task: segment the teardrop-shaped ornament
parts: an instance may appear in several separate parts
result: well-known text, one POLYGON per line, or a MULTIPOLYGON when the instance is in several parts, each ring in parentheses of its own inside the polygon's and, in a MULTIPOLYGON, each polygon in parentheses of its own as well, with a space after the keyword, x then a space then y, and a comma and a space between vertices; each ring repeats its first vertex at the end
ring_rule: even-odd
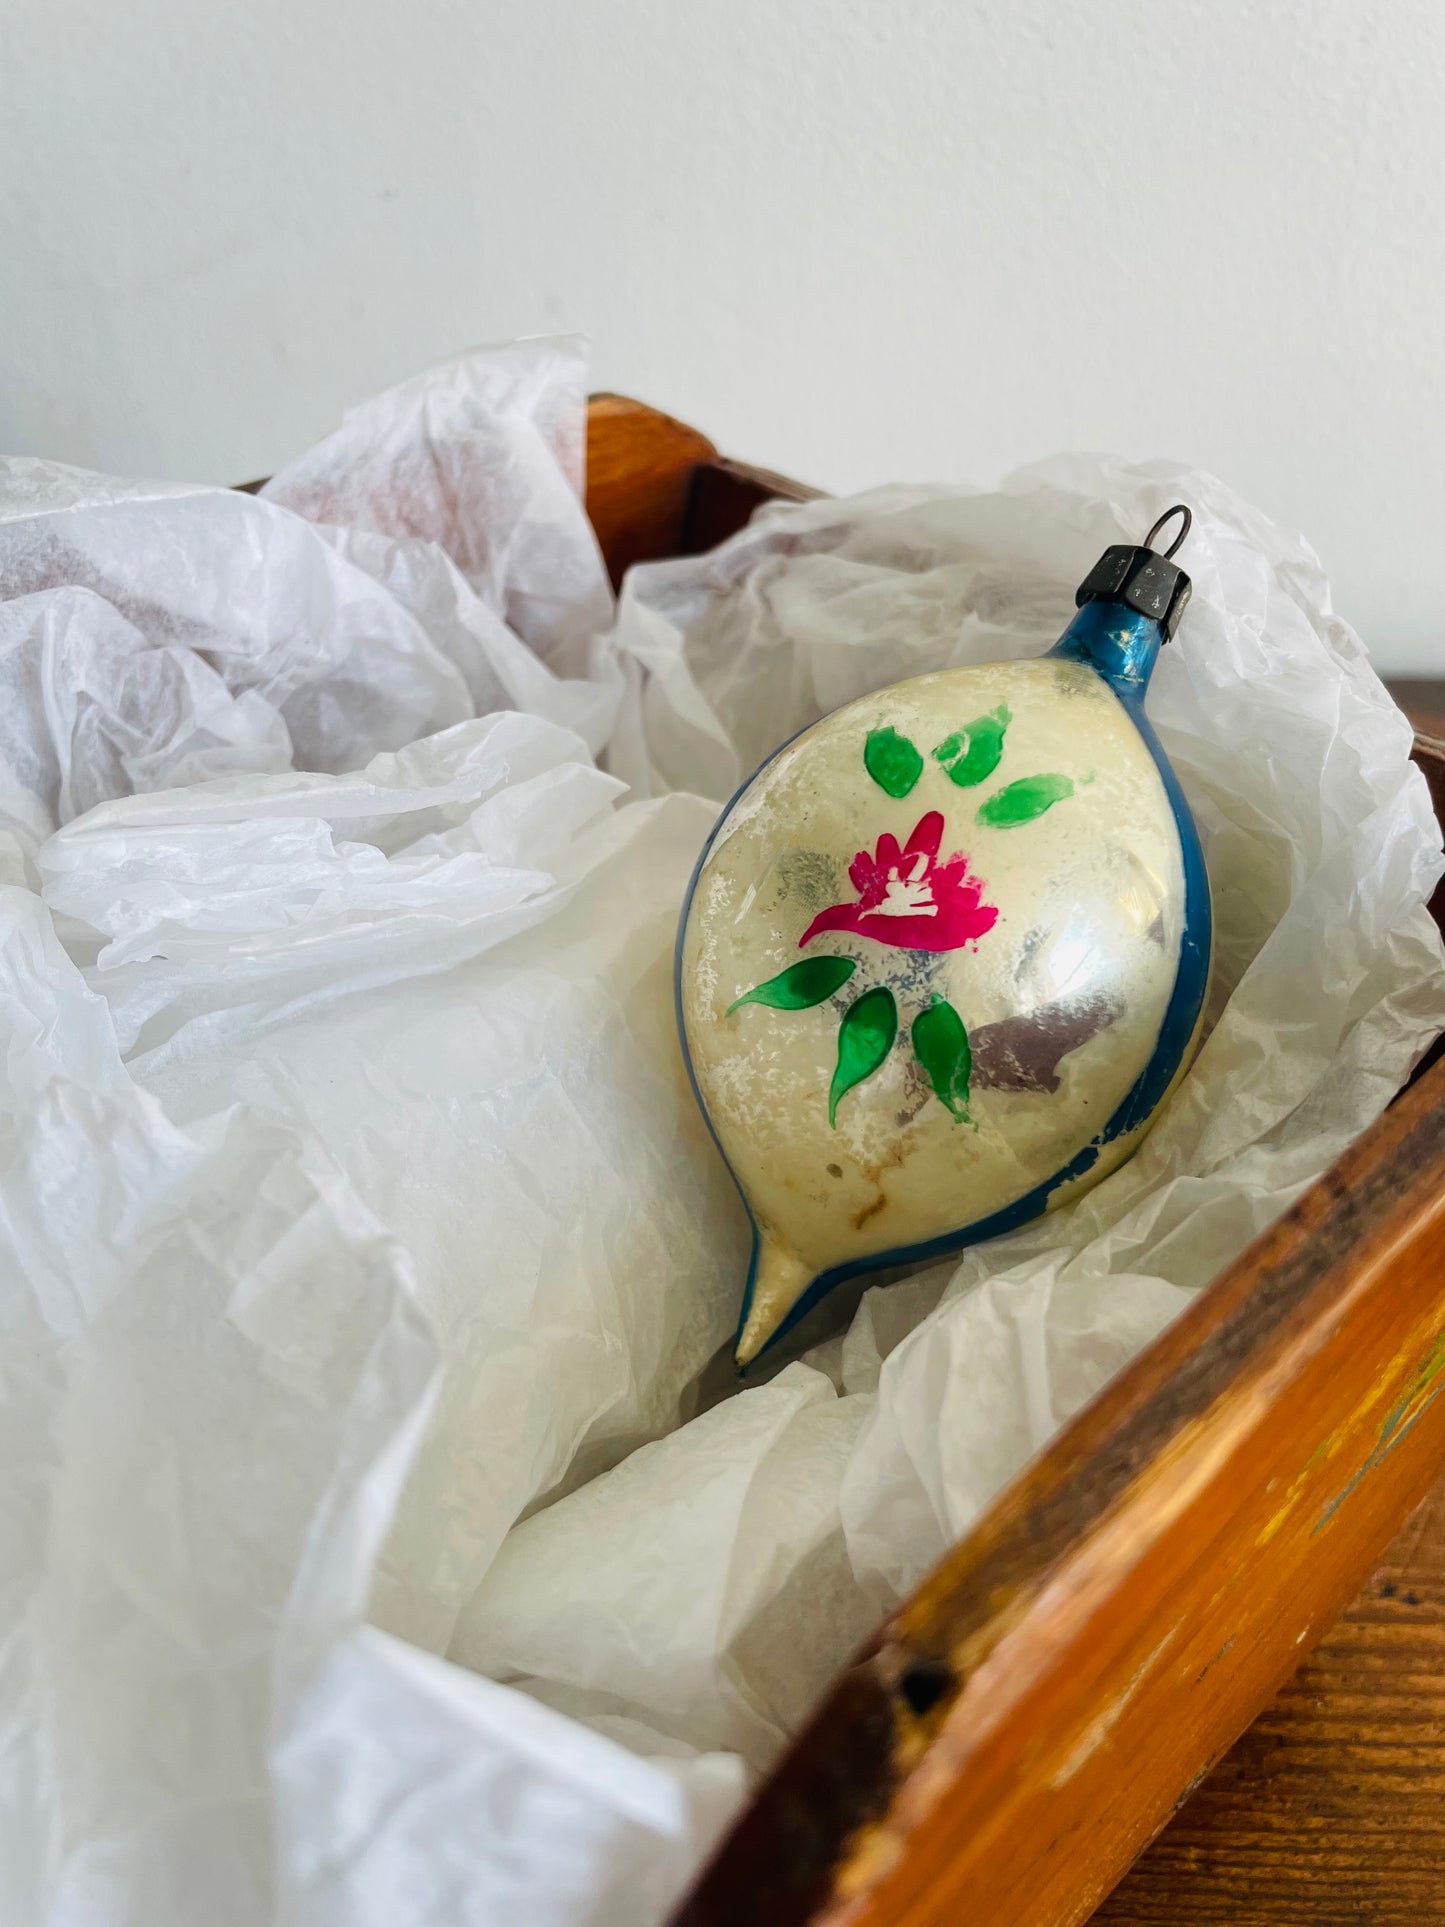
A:
POLYGON ((1209 887, 1197 832, 1179 784, 1143 711, 1148 678, 1188 599, 1190 581, 1170 559, 1189 529, 1188 509, 1170 509, 1142 544, 1111 547, 1078 591, 1078 613, 1047 656, 930 673, 866 696, 818 722, 780 749, 734 797, 705 848, 684 904, 676 962, 682 1043, 701 1106, 746 1202, 756 1234, 735 1351, 745 1366, 835 1285, 864 1271, 929 1261, 1025 1223, 1098 1182, 1136 1149, 1197 1049, 1213 947, 1209 887), (1166 555, 1150 546, 1159 528, 1178 515, 1183 527, 1166 555))

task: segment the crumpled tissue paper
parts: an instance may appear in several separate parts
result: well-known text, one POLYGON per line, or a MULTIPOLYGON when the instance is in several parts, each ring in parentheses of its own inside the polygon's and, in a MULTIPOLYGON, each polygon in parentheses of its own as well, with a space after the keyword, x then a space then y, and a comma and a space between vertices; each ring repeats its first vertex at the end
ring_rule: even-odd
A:
POLYGON ((0 466, 0 823, 28 855, 51 830, 105 798, 199 782, 215 776, 287 770, 345 771, 468 717, 514 707, 565 725, 600 751, 615 721, 623 680, 602 635, 611 611, 606 574, 577 492, 584 366, 577 343, 530 343, 449 364, 364 407, 258 497, 229 490, 124 482, 21 457, 0 466), (306 519, 285 503, 324 516, 355 512, 354 526, 306 519), (358 438, 371 445, 369 462, 354 459, 358 438))
POLYGON ((616 614, 579 498, 584 373, 575 342, 468 355, 367 404, 255 497, 117 482, 31 461, 0 469, 0 1321, 0 1585, 7 1631, 0 1677, 0 1914, 50 1927, 493 1927, 641 1927, 660 1920, 740 1800, 857 1642, 1022 1463, 1381 1110, 1445 1019, 1445 961, 1424 904, 1441 866, 1438 834, 1401 719, 1339 619, 1311 552, 1203 474, 1071 457, 988 492, 909 488, 767 512, 712 556, 634 570, 616 614), (1220 947, 1209 1043, 1139 1156, 1069 1210, 882 1291, 743 1390, 715 1361, 737 1314, 748 1233, 688 1091, 672 1026, 670 960, 677 905, 719 802, 779 740, 836 704, 904 674, 1047 647, 1101 546, 1134 535, 1177 495, 1192 503, 1194 604, 1156 673, 1149 705, 1201 821, 1214 883, 1220 947))

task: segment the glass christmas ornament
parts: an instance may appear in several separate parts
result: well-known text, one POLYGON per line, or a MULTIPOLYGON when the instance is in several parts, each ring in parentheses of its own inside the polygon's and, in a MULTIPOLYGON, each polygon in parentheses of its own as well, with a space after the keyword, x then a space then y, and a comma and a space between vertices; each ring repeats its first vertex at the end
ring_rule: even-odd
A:
POLYGON ((931 1260, 1020 1225, 1095 1185, 1136 1149, 1197 1049, 1211 956, 1210 892, 1197 832, 1178 782, 1143 710, 1150 671, 1188 601, 1189 579, 1172 561, 1191 520, 1182 504, 1160 519, 1143 544, 1110 547, 1077 592, 1078 613, 1046 657, 934 672, 868 695, 814 724, 777 752, 732 800, 703 852, 684 905, 676 961, 682 1043, 699 1101, 753 1219, 754 1244, 735 1353, 744 1366, 837 1284, 864 1271, 931 1260), (1151 544, 1174 517, 1182 526, 1166 554, 1151 544))

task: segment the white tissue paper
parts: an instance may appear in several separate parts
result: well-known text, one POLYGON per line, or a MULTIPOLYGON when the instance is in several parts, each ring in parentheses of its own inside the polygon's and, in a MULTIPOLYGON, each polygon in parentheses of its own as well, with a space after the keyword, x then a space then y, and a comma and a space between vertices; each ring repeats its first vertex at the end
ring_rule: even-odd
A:
POLYGON ((728 1818, 859 1640, 1028 1457, 1378 1114, 1445 1019, 1445 962, 1424 902, 1441 867, 1438 834, 1401 719, 1330 604, 1315 558, 1206 475, 1072 458, 1015 477, 991 495, 915 488, 768 512, 713 556, 634 570, 616 615, 579 498, 585 364, 572 341, 467 355, 369 404, 255 497, 114 481, 28 460, 0 468, 0 1599, 0 1917, 47 1927, 643 1927, 661 1920, 728 1818), (1214 882, 1220 953, 1208 1045, 1138 1157, 1066 1212, 814 1319, 768 1377, 739 1391, 725 1361, 748 1249, 743 1215, 687 1090, 672 1023, 670 953, 681 893, 719 802, 778 741, 829 708, 901 675, 1047 647, 1102 545, 1137 533, 1177 496, 1194 505, 1193 601, 1149 702, 1200 821, 1214 882))

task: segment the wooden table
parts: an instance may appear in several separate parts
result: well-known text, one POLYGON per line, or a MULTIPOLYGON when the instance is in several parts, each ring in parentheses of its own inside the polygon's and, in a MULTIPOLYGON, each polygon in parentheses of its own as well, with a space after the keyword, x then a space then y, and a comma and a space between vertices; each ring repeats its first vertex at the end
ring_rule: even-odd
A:
POLYGON ((1411 1927, 1445 1921, 1445 1485, 1443 1480, 1403 1529, 1367 1587, 1278 1698, 1207 1777, 1094 1917, 1095 1927, 1411 1927))
POLYGON ((1445 735, 1445 678, 1437 680, 1387 680, 1387 686, 1399 704, 1411 717, 1417 729, 1436 738, 1445 735))
MULTIPOLYGON (((1356 1601, 1276 1700, 1207 1776, 1094 1917, 1095 1927, 1413 1927, 1445 1922, 1445 1485, 1443 1480, 1407 1524, 1356 1601)), ((1419 728, 1445 734, 1445 682, 1391 685, 1419 728)))

